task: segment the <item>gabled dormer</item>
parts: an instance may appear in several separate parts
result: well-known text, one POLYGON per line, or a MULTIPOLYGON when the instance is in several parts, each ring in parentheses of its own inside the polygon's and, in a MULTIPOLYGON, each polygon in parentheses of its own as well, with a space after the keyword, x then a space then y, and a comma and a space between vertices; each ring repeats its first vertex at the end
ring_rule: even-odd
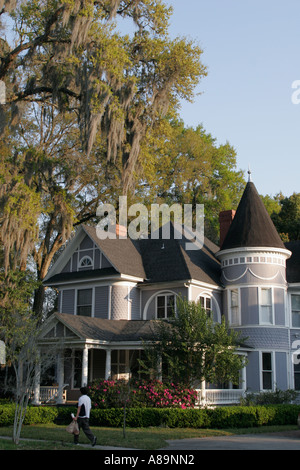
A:
POLYGON ((133 241, 129 239, 115 240, 108 239, 102 240, 97 237, 96 228, 88 226, 82 225, 77 231, 74 237, 68 244, 49 271, 44 281, 47 286, 54 285, 61 282, 98 277, 112 276, 133 278, 140 282, 145 278, 145 274, 141 257, 139 252, 133 241))
POLYGON ((108 239, 102 240, 98 239, 95 227, 81 226, 77 231, 74 237, 69 243, 52 267, 44 281, 45 285, 54 288, 58 291, 58 312, 74 315, 108 319, 125 320, 140 319, 140 292, 137 285, 144 281, 145 275, 140 254, 133 241, 129 239, 115 240, 108 239))

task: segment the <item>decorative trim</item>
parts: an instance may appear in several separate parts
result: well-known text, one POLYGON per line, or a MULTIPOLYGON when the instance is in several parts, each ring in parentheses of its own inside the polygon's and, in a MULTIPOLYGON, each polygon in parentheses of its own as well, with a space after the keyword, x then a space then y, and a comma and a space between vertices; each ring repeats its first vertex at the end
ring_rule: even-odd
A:
POLYGON ((231 279, 226 276, 224 272, 222 272, 222 275, 227 282, 235 282, 243 278, 247 273, 248 272, 254 277, 261 280, 268 281, 274 280, 278 275, 281 276, 284 281, 285 282, 286 282, 280 271, 277 271, 275 275, 270 277, 264 277, 254 273, 251 269, 252 268, 247 267, 243 273, 239 277, 231 279))

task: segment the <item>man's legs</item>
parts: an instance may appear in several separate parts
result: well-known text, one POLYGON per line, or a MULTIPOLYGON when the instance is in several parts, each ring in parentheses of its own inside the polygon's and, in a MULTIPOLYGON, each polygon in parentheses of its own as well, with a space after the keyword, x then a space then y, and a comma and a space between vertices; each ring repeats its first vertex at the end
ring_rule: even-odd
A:
MULTIPOLYGON (((79 431, 81 428, 87 437, 91 442, 91 443, 95 445, 96 441, 96 437, 93 434, 89 427, 89 419, 87 418, 78 418, 77 423, 78 421, 79 431)), ((79 435, 74 435, 74 443, 76 444, 78 443, 79 435)))

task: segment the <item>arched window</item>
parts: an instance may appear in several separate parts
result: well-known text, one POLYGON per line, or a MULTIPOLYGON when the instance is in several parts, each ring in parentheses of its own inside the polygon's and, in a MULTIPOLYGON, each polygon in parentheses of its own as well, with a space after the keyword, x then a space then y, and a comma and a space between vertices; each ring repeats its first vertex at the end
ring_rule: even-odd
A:
POLYGON ((79 268, 89 268, 87 267, 91 268, 93 267, 93 263, 92 259, 88 256, 84 256, 80 261, 79 268))

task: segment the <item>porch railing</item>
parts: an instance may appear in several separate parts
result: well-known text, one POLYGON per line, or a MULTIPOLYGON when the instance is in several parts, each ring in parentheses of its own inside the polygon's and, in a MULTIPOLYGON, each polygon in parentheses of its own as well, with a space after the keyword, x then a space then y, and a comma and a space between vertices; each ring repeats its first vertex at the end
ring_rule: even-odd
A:
MULTIPOLYGON (((56 400, 58 396, 59 392, 59 388, 58 385, 56 386, 40 386, 40 399, 41 403, 48 403, 56 400)), ((65 388, 69 385, 64 383, 63 388, 63 393, 62 397, 64 402, 66 401, 67 397, 67 391, 65 388)))
POLYGON ((239 403, 241 398, 244 396, 245 390, 243 389, 208 389, 202 390, 198 389, 198 406, 209 405, 221 405, 234 404, 239 403))

